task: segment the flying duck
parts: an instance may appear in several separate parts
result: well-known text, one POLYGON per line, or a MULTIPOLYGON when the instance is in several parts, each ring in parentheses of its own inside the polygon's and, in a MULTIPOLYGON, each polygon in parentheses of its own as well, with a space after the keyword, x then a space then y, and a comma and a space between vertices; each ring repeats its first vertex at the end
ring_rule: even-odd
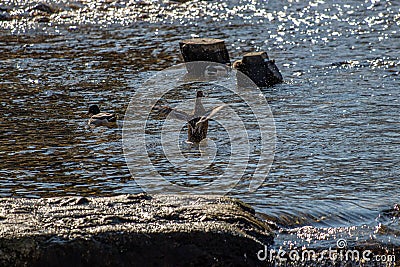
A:
POLYGON ((185 112, 174 109, 170 107, 161 107, 160 112, 166 115, 170 115, 174 118, 180 120, 188 122, 188 138, 187 142, 192 143, 198 143, 207 137, 208 125, 208 121, 219 111, 224 107, 224 105, 218 106, 210 110, 206 111, 201 101, 201 98, 204 97, 203 91, 197 91, 196 96, 195 103, 193 111, 189 114, 185 112))

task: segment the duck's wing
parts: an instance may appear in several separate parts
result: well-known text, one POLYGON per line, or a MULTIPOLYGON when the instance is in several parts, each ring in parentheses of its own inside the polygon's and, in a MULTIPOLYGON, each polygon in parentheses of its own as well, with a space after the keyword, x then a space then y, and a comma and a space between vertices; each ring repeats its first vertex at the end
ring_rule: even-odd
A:
POLYGON ((189 121, 191 117, 189 114, 183 111, 176 110, 176 109, 166 106, 163 106, 159 107, 154 107, 154 109, 158 111, 160 114, 167 115, 171 116, 172 118, 184 121, 189 121))
POLYGON ((117 115, 115 114, 110 114, 113 116, 110 116, 107 120, 110 122, 116 122, 117 120, 117 115))
POLYGON ((220 105, 222 106, 218 106, 212 109, 207 111, 196 124, 196 125, 203 122, 208 120, 212 118, 217 113, 227 105, 220 105))
POLYGON ((93 115, 91 118, 91 120, 98 120, 102 121, 107 120, 109 122, 115 122, 117 118, 116 115, 117 114, 107 113, 98 113, 100 114, 93 115))

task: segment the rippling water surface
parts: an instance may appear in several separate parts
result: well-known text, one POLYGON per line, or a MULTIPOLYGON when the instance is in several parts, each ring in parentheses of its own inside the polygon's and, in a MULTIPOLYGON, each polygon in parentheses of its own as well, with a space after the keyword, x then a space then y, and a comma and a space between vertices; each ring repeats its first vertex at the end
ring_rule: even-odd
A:
POLYGON ((86 127, 88 105, 98 103, 103 110, 116 112, 121 120, 136 88, 157 71, 181 62, 178 41, 197 36, 225 39, 232 62, 248 51, 267 51, 285 77, 285 83, 263 90, 274 116, 277 139, 275 160, 263 186, 254 194, 240 189, 234 194, 257 208, 263 217, 291 229, 278 235, 277 243, 285 243, 286 234, 292 235, 291 241, 312 239, 316 244, 342 236, 365 241, 399 245, 399 220, 392 211, 398 209, 400 195, 399 180, 400 168, 399 75, 400 1, 228 1, 189 1, 184 3, 171 1, 89 1, 77 0, 47 1, 51 10, 33 1, 3 0, 0 5, 0 161, 0 196, 33 197, 80 194, 97 196, 140 192, 127 168, 122 149, 120 127, 90 129, 86 127), (299 226, 310 225, 319 229, 316 233, 299 226))

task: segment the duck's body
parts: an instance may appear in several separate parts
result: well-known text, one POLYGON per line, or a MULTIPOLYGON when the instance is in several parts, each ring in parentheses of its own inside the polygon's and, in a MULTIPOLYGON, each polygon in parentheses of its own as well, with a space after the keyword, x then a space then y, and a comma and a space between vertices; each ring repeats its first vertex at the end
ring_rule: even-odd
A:
POLYGON ((202 106, 201 98, 205 96, 204 95, 202 91, 198 91, 196 97, 194 109, 191 118, 189 118, 188 123, 188 140, 189 142, 198 143, 207 137, 208 127, 208 119, 201 122, 200 122, 203 117, 206 113, 206 111, 203 105, 202 106))
POLYGON ((199 122, 201 118, 196 118, 188 122, 188 142, 196 143, 200 143, 199 142, 207 137, 208 127, 208 120, 204 121, 205 122, 197 123, 199 122))
POLYGON ((89 109, 89 114, 93 114, 89 120, 88 125, 92 127, 103 126, 114 126, 116 123, 117 118, 115 114, 111 113, 107 113, 101 112, 100 111, 99 107, 96 105, 92 105, 89 109))
POLYGON ((174 118, 188 122, 188 143, 198 143, 207 137, 209 119, 213 116, 220 110, 225 106, 219 106, 208 111, 206 111, 200 99, 205 96, 202 91, 197 91, 194 109, 191 114, 181 111, 179 111, 169 107, 163 107, 162 112, 166 114, 170 114, 174 118))

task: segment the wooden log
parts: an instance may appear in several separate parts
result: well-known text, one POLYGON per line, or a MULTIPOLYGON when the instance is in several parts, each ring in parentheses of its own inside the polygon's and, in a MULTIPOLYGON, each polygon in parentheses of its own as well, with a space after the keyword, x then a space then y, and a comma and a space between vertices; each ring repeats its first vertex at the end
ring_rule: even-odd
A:
MULTIPOLYGON (((233 68, 238 70, 247 76, 258 86, 263 87, 267 86, 271 86, 275 84, 283 82, 283 78, 278 69, 276 65, 274 60, 270 60, 266 52, 252 52, 244 55, 242 60, 238 60, 233 64, 233 68)), ((240 79, 238 76, 238 84, 241 86, 245 86, 249 83, 244 79, 240 79)))
POLYGON ((196 63, 190 64, 190 62, 214 62, 223 64, 230 65, 230 60, 228 52, 224 41, 219 39, 205 38, 197 38, 191 39, 184 40, 180 42, 180 48, 184 61, 187 63, 186 66, 189 74, 203 76, 205 72, 208 65, 201 63, 196 63))

